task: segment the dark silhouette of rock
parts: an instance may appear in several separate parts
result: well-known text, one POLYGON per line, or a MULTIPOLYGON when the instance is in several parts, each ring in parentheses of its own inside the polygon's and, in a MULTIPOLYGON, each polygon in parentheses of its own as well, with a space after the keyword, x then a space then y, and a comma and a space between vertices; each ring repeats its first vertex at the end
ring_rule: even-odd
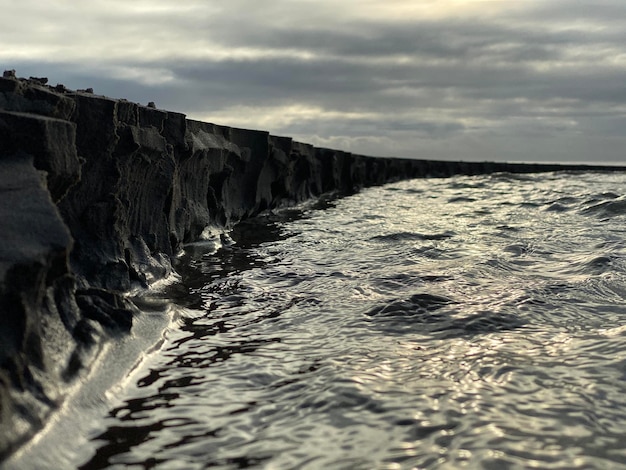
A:
POLYGON ((29 81, 40 85, 47 85, 48 81, 48 78, 46 77, 31 77, 33 76, 29 77, 29 81))
POLYGON ((330 192, 349 194, 361 188, 404 178, 502 172, 525 173, 543 171, 608 169, 604 167, 468 162, 451 162, 367 157, 313 146, 259 131, 232 128, 186 119, 185 115, 92 94, 92 88, 73 92, 63 86, 49 87, 46 79, 17 79, 14 71, 6 71, 0 79, 0 323, 0 461, 36 432, 61 402, 71 383, 87 371, 104 342, 128 333, 138 310, 123 294, 136 285, 146 287, 172 273, 171 259, 186 243, 197 241, 208 226, 229 227, 264 210, 294 204, 330 192))

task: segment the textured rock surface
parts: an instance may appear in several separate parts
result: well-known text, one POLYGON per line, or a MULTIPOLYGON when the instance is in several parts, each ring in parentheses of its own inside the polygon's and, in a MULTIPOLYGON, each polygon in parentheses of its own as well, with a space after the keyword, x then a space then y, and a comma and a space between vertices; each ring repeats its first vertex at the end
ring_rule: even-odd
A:
POLYGON ((594 167, 426 161, 366 157, 334 150, 317 148, 263 132, 230 128, 186 119, 184 115, 82 92, 73 92, 60 85, 48 88, 44 79, 19 80, 10 72, 0 79, 0 323, 0 461, 41 427, 60 402, 71 384, 95 358, 103 342, 129 331, 138 309, 122 295, 135 285, 147 286, 171 273, 171 257, 187 243, 198 240, 208 226, 229 227, 266 209, 288 205, 332 191, 351 193, 359 188, 403 178, 487 173, 499 171, 525 172, 590 169, 594 167))

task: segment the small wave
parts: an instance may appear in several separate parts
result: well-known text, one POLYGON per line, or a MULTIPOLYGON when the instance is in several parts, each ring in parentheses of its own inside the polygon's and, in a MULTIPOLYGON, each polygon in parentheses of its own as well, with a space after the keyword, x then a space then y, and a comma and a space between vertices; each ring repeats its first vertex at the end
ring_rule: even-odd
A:
POLYGON ((571 196, 564 196, 566 197, 561 197, 552 202, 567 205, 577 204, 580 201, 576 198, 571 196))
POLYGON ((520 228, 507 225, 500 225, 495 228, 499 230, 506 231, 519 232, 520 230, 520 228))
POLYGON ((606 273, 612 269, 613 260, 611 256, 607 255, 600 255, 596 256, 589 256, 577 258, 571 263, 566 272, 572 274, 599 275, 606 273))
POLYGON ((518 182, 535 181, 535 177, 531 174, 516 173, 500 172, 489 174, 489 179, 493 182, 518 182))
POLYGON ((419 278, 425 282, 440 282, 452 280, 453 278, 452 276, 444 275, 424 275, 426 276, 422 276, 419 278))
POLYGON ((408 194, 422 194, 426 192, 425 190, 416 188, 405 188, 394 186, 388 186, 384 188, 385 191, 394 192, 402 192, 408 194))
POLYGON ((456 233, 451 231, 447 231, 442 233, 425 234, 414 232, 398 232, 384 235, 380 235, 372 237, 371 240, 383 242, 396 241, 434 241, 448 239, 456 235, 456 233))
POLYGON ((447 305, 455 303, 452 299, 446 297, 425 293, 423 294, 416 294, 405 300, 396 300, 385 305, 376 307, 364 314, 370 317, 411 317, 420 316, 438 310, 447 305))
POLYGON ((385 305, 377 306, 364 314, 369 317, 388 333, 414 331, 414 326, 419 325, 423 333, 433 334, 441 338, 455 338, 517 329, 525 323, 520 317, 510 314, 486 312, 481 312, 461 317, 457 316, 462 308, 458 302, 450 298, 431 294, 416 294, 407 299, 393 301, 385 305), (443 307, 454 307, 447 309, 443 307))
POLYGON ((612 199, 616 199, 620 197, 620 195, 609 191, 607 192, 598 193, 592 196, 592 200, 601 200, 612 199))
POLYGON ((515 256, 521 256, 533 252, 533 247, 527 244, 523 243, 516 243, 514 244, 508 245, 503 248, 503 251, 510 253, 515 256))
POLYGON ((421 258, 422 257, 429 259, 445 259, 450 257, 450 250, 446 251, 430 246, 426 246, 418 248, 414 251, 417 256, 421 258))
POLYGON ((496 271, 514 272, 519 270, 515 265, 507 260, 499 258, 491 258, 480 263, 487 267, 491 270, 492 269, 496 271))
POLYGON ((509 314, 503 314, 480 313, 462 318, 457 318, 445 323, 440 327, 433 330, 433 332, 442 333, 445 338, 449 338, 471 336, 478 334, 482 334, 513 330, 523 326, 525 322, 517 316, 509 314))
POLYGON ((600 202, 589 206, 581 210, 581 213, 587 215, 594 215, 604 217, 608 217, 613 216, 622 215, 626 214, 626 198, 621 197, 621 198, 600 202))
POLYGON ((571 208, 557 202, 553 202, 555 203, 550 204, 545 210, 549 212, 565 212, 570 210, 571 208))
POLYGON ((372 280, 374 286, 379 289, 383 289, 390 292, 397 291, 404 288, 417 285, 423 282, 422 278, 418 275, 414 273, 400 273, 391 275, 372 280))
POLYGON ((626 241, 620 238, 613 240, 603 240, 593 246, 599 250, 609 250, 613 252, 623 252, 626 248, 626 241))
POLYGON ((474 202, 478 199, 464 196, 456 196, 458 197, 453 197, 448 199, 448 203, 467 202, 465 203, 474 202))
POLYGON ((467 189, 471 190, 476 189, 481 189, 487 187, 486 183, 481 181, 472 181, 470 182, 465 181, 461 182, 451 182, 449 185, 450 188, 455 189, 467 189))
POLYGON ((615 193, 611 192, 604 192, 602 193, 597 193, 589 195, 587 199, 581 204, 588 207, 598 205, 596 204, 610 200, 618 199, 619 195, 615 193))

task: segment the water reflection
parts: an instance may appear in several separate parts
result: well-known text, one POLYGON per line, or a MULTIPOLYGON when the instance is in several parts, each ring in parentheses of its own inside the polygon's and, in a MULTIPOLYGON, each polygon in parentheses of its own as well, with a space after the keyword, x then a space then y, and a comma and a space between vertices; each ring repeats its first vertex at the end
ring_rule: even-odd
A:
POLYGON ((368 190, 343 200, 324 201, 324 212, 305 208, 276 214, 240 225, 218 251, 197 245, 178 263, 183 282, 165 295, 195 312, 182 318, 161 352, 151 360, 94 436, 99 449, 83 468, 132 465, 142 468, 523 468, 614 468, 626 464, 621 435, 626 424, 626 272, 622 201, 625 176, 556 174, 537 176, 496 175, 406 182, 368 190))

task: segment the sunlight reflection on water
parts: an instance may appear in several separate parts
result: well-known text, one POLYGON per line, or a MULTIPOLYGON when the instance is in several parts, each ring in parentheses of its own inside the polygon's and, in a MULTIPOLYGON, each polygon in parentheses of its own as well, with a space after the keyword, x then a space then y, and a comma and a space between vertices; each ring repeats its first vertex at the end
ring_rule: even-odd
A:
POLYGON ((179 329, 171 331, 164 349, 149 362, 94 434, 95 452, 85 469, 127 464, 159 468, 461 468, 613 468, 626 465, 623 437, 626 419, 626 212, 623 204, 626 176, 620 174, 560 174, 540 175, 499 175, 416 180, 369 189, 346 199, 325 202, 323 210, 300 208, 240 226, 231 234, 236 243, 216 253, 197 251, 180 262, 183 285, 169 293, 171 300, 197 313, 181 319, 179 329))

